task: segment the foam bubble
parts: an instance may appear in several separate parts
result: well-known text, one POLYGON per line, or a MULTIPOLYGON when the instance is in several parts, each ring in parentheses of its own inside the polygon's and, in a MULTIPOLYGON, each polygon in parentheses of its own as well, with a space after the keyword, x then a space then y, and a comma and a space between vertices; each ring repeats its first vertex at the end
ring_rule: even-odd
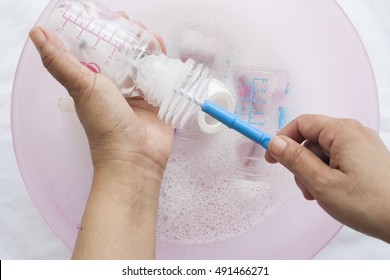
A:
POLYGON ((61 112, 66 113, 73 113, 75 112, 75 108, 73 100, 70 96, 66 96, 64 97, 60 97, 62 98, 58 99, 57 106, 61 112))

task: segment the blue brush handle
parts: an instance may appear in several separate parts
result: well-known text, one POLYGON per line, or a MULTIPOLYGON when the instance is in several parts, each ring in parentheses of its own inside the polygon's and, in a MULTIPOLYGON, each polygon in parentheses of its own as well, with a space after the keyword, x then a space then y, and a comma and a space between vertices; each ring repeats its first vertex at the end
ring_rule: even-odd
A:
POLYGON ((201 107, 202 111, 224 124, 228 127, 235 130, 248 138, 261 145, 263 148, 268 149, 268 145, 272 137, 248 123, 242 120, 238 115, 231 113, 227 111, 223 108, 210 101, 206 100, 201 107))

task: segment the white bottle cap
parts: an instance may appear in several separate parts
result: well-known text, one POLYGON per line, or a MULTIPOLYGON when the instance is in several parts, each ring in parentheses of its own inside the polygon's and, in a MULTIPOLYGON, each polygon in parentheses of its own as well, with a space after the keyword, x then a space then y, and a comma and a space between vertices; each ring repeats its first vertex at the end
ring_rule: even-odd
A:
MULTIPOLYGON (((235 101, 231 93, 226 89, 225 85, 216 79, 212 79, 209 84, 207 100, 209 100, 225 109, 230 112, 234 112, 235 108, 235 101)), ((204 133, 213 134, 221 131, 225 127, 223 124, 209 116, 202 111, 199 111, 197 118, 199 127, 204 133)))

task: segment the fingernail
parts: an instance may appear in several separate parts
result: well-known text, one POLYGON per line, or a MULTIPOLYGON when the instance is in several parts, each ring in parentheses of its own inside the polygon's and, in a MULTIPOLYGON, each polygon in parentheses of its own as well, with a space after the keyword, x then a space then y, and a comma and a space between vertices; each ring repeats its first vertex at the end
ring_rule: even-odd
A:
POLYGON ((288 144, 286 140, 285 140, 281 137, 276 136, 271 142, 269 148, 269 152, 277 157, 280 157, 284 151, 288 144))
POLYGON ((41 48, 43 44, 44 44, 46 40, 46 36, 45 35, 42 31, 41 29, 37 28, 33 28, 30 32, 29 34, 30 38, 34 44, 37 49, 41 48))

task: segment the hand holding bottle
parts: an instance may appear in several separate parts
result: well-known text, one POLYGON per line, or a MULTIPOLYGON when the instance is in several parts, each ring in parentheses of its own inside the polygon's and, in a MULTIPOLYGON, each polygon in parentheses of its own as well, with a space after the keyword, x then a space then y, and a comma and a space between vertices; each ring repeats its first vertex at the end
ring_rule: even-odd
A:
POLYGON ((157 118, 157 110, 141 98, 125 99, 116 86, 107 78, 91 71, 65 50, 64 46, 54 33, 42 28, 36 27, 30 31, 30 37, 38 50, 45 67, 68 91, 74 101, 77 114, 84 128, 88 138, 94 167, 93 183, 74 252, 73 258, 122 259, 139 259, 154 258, 155 246, 155 233, 158 201, 162 176, 173 145, 173 131, 171 127, 157 118))

